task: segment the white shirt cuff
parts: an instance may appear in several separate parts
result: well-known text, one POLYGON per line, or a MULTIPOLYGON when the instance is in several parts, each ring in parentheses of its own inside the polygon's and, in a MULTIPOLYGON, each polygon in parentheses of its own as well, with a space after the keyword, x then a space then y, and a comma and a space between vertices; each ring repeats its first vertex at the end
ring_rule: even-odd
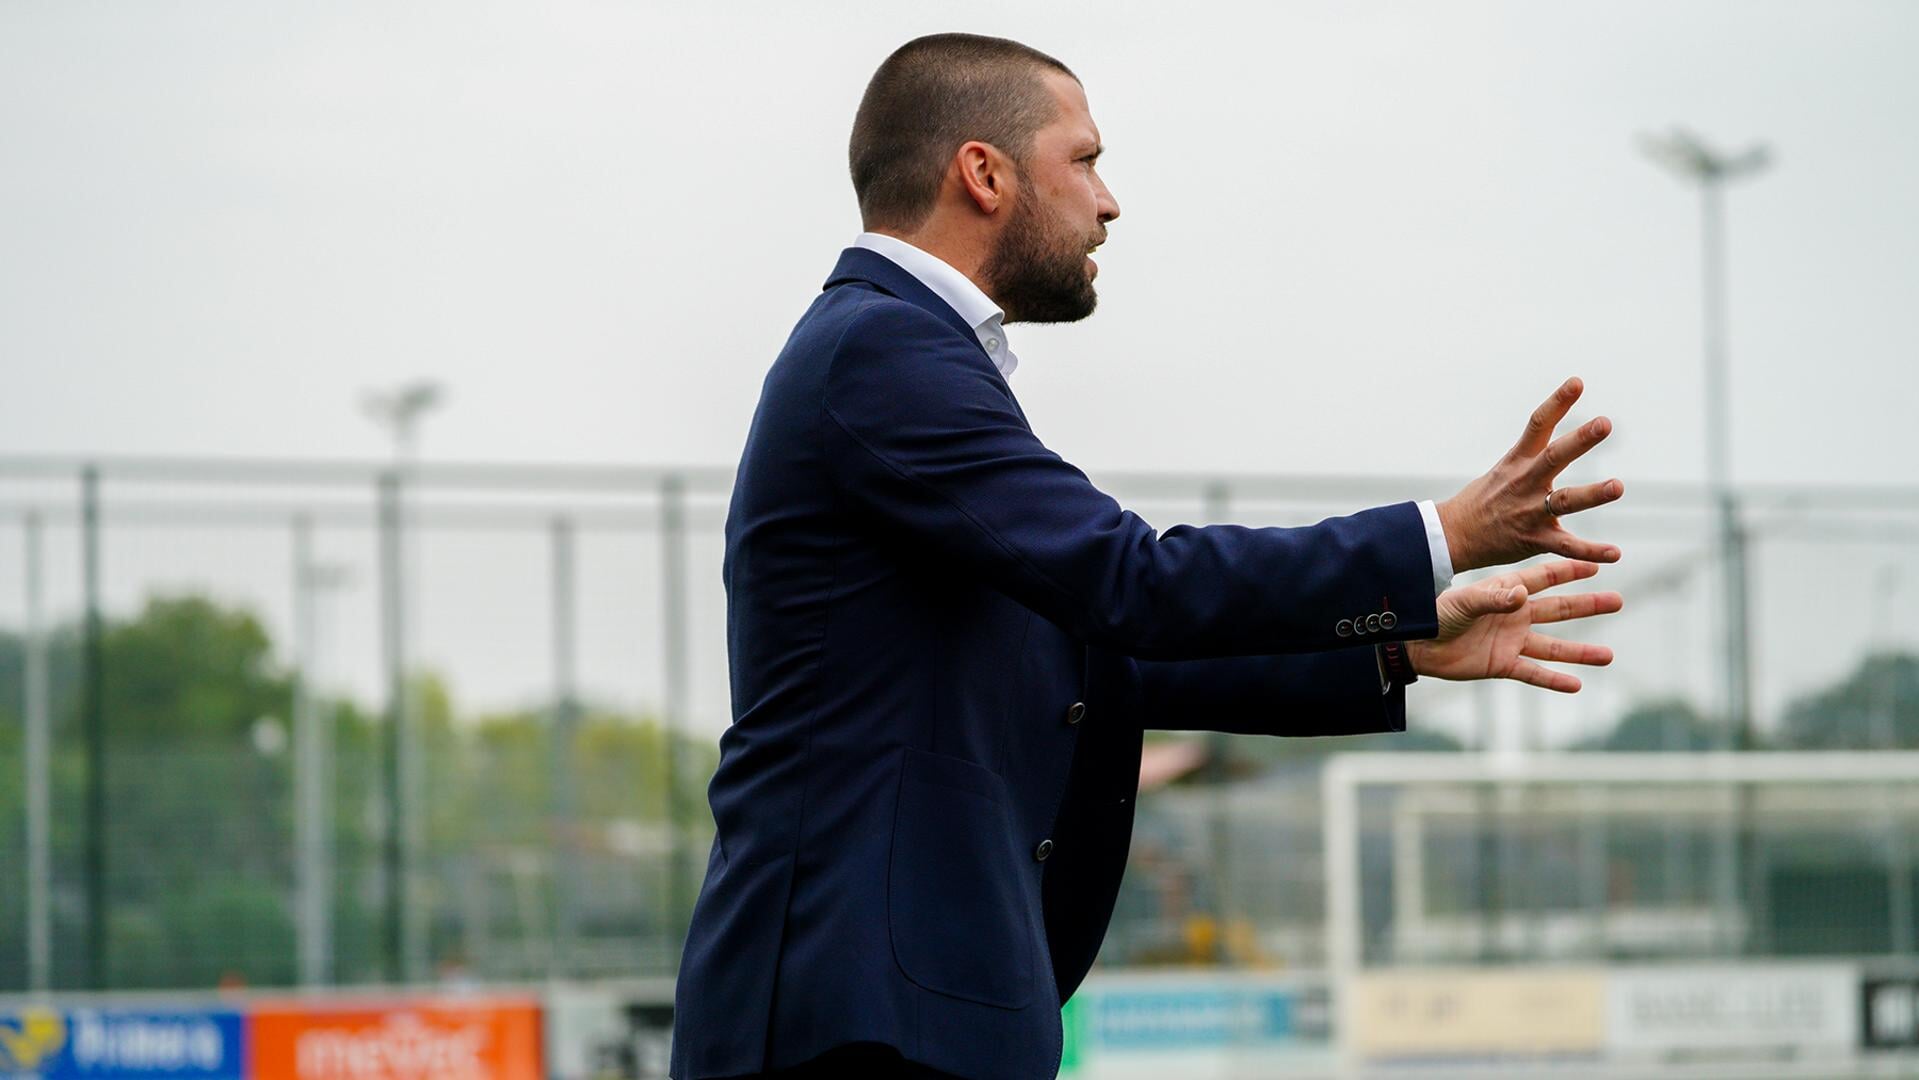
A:
POLYGON ((1434 580, 1434 590, 1436 596, 1451 587, 1454 571, 1449 549, 1435 503, 1430 500, 1420 500, 1417 505, 1425 525, 1434 580))

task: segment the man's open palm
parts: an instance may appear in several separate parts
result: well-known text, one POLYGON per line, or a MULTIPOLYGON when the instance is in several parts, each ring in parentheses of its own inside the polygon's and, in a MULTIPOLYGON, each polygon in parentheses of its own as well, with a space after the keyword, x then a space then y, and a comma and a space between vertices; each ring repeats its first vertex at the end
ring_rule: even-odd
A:
POLYGON ((1449 680, 1511 679, 1570 694, 1582 688, 1578 677, 1542 666, 1537 660, 1603 666, 1612 662, 1612 650, 1606 646, 1567 641, 1533 632, 1532 626, 1618 612, 1624 603, 1617 592, 1596 592, 1541 598, 1539 594, 1559 584, 1594 576, 1600 568, 1592 562, 1558 560, 1503 573, 1470 585, 1447 590, 1437 600, 1439 631, 1436 639, 1407 641, 1408 656, 1416 673, 1449 680))

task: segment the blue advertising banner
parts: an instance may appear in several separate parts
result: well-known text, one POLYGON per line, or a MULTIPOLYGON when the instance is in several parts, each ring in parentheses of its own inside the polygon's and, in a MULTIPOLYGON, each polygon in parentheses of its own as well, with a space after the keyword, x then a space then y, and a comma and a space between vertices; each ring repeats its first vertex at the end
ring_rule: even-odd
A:
POLYGON ((245 1067, 242 1014, 228 1010, 193 1010, 26 1007, 0 1010, 0 1080, 148 1080, 243 1080, 245 1067))
POLYGON ((1091 1036, 1102 1049, 1203 1048, 1325 1040, 1327 1007, 1324 992, 1287 986, 1256 986, 1217 984, 1210 986, 1137 988, 1104 987, 1091 1001, 1091 1036))

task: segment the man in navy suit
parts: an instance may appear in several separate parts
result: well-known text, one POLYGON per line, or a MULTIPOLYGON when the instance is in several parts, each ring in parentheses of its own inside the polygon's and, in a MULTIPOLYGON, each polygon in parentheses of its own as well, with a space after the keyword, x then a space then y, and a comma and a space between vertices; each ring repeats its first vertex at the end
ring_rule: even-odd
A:
POLYGON ((745 1076, 1053 1077, 1061 1057, 1060 1008, 1091 966, 1112 910, 1129 843, 1143 729, 1164 727, 1292 736, 1404 730, 1405 685, 1417 677, 1510 678, 1569 692, 1579 680, 1535 661, 1607 664, 1610 650, 1540 636, 1531 624, 1618 610, 1616 593, 1534 598, 1548 586, 1590 575, 1618 549, 1572 536, 1557 518, 1619 497, 1619 481, 1554 490, 1554 477, 1611 430, 1603 417, 1552 441, 1580 386, 1572 379, 1533 415, 1519 443, 1487 474, 1441 505, 1402 503, 1298 528, 1152 527, 1104 494, 1035 437, 1011 389, 1011 323, 1076 321, 1094 310, 1095 249, 1120 210, 1095 171, 1101 143, 1078 80, 1058 61, 1009 40, 943 34, 904 45, 874 75, 854 121, 850 164, 864 224, 769 371, 741 460, 724 538, 733 713, 709 796, 718 828, 679 971, 671 1074, 679 1080, 745 1076), (1574 557, 1450 589, 1454 570, 1503 565, 1545 551, 1574 557))

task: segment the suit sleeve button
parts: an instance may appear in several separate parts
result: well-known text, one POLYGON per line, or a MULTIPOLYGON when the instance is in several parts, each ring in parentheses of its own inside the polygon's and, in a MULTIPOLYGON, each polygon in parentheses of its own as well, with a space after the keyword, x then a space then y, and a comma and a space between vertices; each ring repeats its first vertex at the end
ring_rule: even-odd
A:
POLYGON ((1337 636, 1344 638, 1352 636, 1354 632, 1354 627, 1353 620, 1347 619, 1342 619, 1337 623, 1335 628, 1337 636))
POLYGON ((1086 713, 1085 703, 1075 702, 1066 710, 1065 721, 1068 725, 1078 724, 1084 717, 1086 713))
POLYGON ((1380 625, 1383 630, 1389 631, 1395 628, 1397 624, 1397 617, 1395 613, 1387 610, 1379 615, 1380 625))
POLYGON ((1037 846, 1034 852, 1034 858, 1038 861, 1043 862, 1051 855, 1054 845, 1050 839, 1043 839, 1037 846))
POLYGON ((1381 631, 1382 627, 1381 617, 1377 614, 1367 615, 1365 622, 1368 633, 1381 631))

